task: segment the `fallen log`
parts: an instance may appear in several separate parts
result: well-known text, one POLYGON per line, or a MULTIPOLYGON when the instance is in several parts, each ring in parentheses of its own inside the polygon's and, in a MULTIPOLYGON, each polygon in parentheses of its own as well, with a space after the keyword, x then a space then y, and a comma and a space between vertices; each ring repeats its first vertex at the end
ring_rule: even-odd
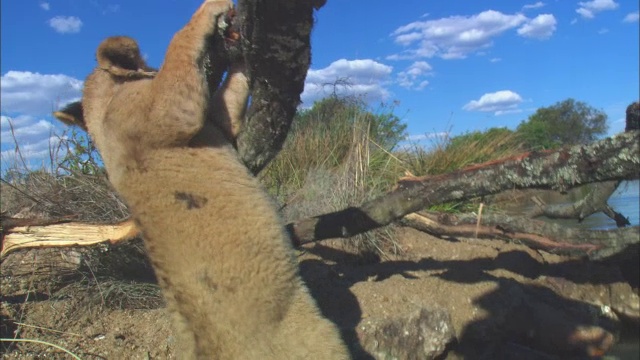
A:
POLYGON ((406 215, 426 208, 430 206, 453 201, 460 201, 498 193, 505 190, 532 188, 558 190, 563 191, 584 184, 596 182, 635 179, 639 177, 640 153, 640 131, 632 131, 586 145, 579 145, 554 151, 532 152, 509 158, 476 165, 450 173, 437 176, 414 177, 402 179, 394 190, 368 202, 359 207, 350 207, 346 209, 301 220, 288 224, 287 228, 295 245, 299 245, 331 238, 347 238, 388 224, 406 215))

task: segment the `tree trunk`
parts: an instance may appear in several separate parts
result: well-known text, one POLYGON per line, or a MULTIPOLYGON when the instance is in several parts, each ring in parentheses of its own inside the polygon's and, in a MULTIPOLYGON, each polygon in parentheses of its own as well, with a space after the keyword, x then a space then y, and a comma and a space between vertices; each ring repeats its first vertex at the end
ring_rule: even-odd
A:
POLYGON ((313 24, 313 9, 323 5, 323 1, 301 0, 297 1, 283 0, 239 0, 238 7, 242 48, 248 68, 251 93, 251 102, 246 115, 245 124, 237 140, 238 150, 243 161, 254 175, 259 173, 275 156, 280 150, 285 140, 300 101, 300 96, 304 88, 304 83, 311 59, 310 36, 313 24))

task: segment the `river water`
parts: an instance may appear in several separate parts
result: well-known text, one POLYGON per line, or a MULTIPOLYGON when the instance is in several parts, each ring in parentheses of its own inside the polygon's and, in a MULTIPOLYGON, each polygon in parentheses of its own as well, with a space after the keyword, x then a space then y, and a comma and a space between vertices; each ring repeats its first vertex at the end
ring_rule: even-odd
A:
MULTIPOLYGON (((636 226, 640 225, 640 180, 635 180, 633 181, 623 182, 616 191, 610 198, 608 203, 617 211, 627 217, 631 223, 632 226, 636 226)), ((611 228, 616 226, 614 221, 599 213, 604 217, 610 221, 602 221, 594 218, 594 228, 611 228)))

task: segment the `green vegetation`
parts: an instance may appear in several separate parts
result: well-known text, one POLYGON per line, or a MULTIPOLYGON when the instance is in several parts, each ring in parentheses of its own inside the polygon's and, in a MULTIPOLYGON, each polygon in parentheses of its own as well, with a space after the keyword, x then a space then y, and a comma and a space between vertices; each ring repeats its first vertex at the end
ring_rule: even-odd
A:
POLYGON ((606 123, 607 117, 605 113, 590 106, 585 103, 570 98, 551 106, 538 109, 527 121, 523 121, 516 130, 524 145, 530 149, 552 149, 564 146, 582 144, 594 141, 606 133, 608 127, 606 123))
POLYGON ((87 175, 98 175, 104 173, 104 168, 101 164, 101 158, 95 146, 87 134, 82 133, 75 128, 71 128, 70 136, 60 143, 65 146, 66 151, 64 156, 58 165, 58 169, 64 170, 70 173, 77 173, 87 175))
MULTIPOLYGON (((349 97, 345 98, 330 97, 316 103, 312 108, 301 111, 294 120, 293 125, 283 149, 263 173, 262 178, 267 187, 282 195, 282 189, 295 191, 302 187, 309 171, 316 169, 334 169, 351 161, 366 162, 367 172, 372 175, 380 171, 384 172, 387 166, 390 153, 404 139, 406 126, 393 113, 393 109, 383 106, 381 113, 375 114, 367 110, 365 105, 361 100, 349 97)), ((375 180, 368 177, 359 179, 363 181, 375 180)))

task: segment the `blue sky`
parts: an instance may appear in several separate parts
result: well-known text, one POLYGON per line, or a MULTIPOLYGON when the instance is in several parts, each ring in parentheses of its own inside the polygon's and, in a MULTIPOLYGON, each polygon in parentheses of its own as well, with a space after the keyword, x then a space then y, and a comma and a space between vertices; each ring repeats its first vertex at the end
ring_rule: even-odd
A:
MULTIPOLYGON (((313 61, 302 98, 306 107, 333 91, 324 85, 343 77, 352 85, 337 91, 364 96, 375 110, 381 102, 396 104, 395 111, 407 124, 410 139, 417 140, 448 131, 453 135, 469 131, 505 126, 513 129, 537 109, 573 97, 609 114, 610 135, 623 130, 626 105, 639 99, 639 44, 638 2, 634 0, 601 0, 583 1, 563 0, 531 1, 503 0, 437 2, 421 0, 403 0, 392 5, 387 1, 365 0, 330 0, 316 15, 317 21, 312 40, 313 61)), ((14 156, 9 121, 25 155, 33 160, 47 158, 49 144, 58 141, 52 132, 61 133, 65 129, 50 116, 51 111, 80 97, 83 80, 95 65, 94 50, 103 38, 113 35, 128 35, 137 39, 150 65, 159 67, 170 38, 189 18, 200 2, 195 0, 46 0, 6 0, 1 2, 1 55, 0 104, 3 160, 14 156)))

